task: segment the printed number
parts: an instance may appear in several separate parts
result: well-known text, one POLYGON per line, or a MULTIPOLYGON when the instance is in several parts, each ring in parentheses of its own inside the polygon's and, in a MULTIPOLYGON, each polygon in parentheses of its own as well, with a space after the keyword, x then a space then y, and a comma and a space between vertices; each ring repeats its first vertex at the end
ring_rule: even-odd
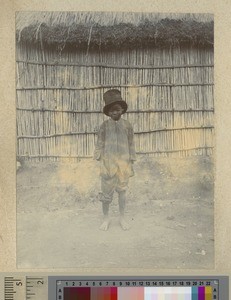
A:
POLYGON ((82 286, 82 284, 83 283, 79 282, 79 286, 82 286))
POLYGON ((205 282, 201 281, 199 283, 200 287, 202 285, 204 285, 204 283, 205 282))
POLYGON ((22 286, 23 285, 21 281, 17 281, 19 282, 16 282, 17 287, 18 286, 22 286))
POLYGON ((106 282, 107 287, 109 284, 109 282, 106 282))
POLYGON ((170 286, 171 283, 170 282, 166 282, 166 286, 170 286))
POLYGON ((152 285, 156 286, 157 284, 157 282, 152 282, 152 285))
POLYGON ((72 286, 75 286, 75 282, 72 282, 72 286))
POLYGON ((132 282, 132 285, 135 286, 136 286, 136 282, 132 282))
POLYGON ((126 282, 126 284, 125 282, 126 286, 130 286, 130 282, 126 282))
POLYGON ((176 286, 177 284, 177 282, 173 282, 173 286, 176 286))
POLYGON ((212 284, 210 282, 206 282, 206 286, 210 286, 212 284))
POLYGON ((146 282, 146 286, 150 286, 150 282, 146 282))
POLYGON ((88 286, 88 282, 86 282, 86 286, 88 286))
POLYGON ((139 282, 139 285, 142 286, 143 286, 143 282, 139 282))
POLYGON ((198 283, 194 281, 193 284, 193 286, 196 286, 197 284, 198 283))
POLYGON ((187 281, 186 284, 188 286, 190 286, 191 283, 187 281))
POLYGON ((91 283, 94 285, 92 286, 95 286, 95 282, 91 283))

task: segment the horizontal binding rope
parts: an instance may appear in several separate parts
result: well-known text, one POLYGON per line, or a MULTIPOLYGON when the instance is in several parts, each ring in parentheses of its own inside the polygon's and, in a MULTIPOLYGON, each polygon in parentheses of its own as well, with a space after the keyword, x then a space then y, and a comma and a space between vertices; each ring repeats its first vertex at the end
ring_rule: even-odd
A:
MULTIPOLYGON (((189 109, 185 110, 175 109, 154 110, 155 109, 143 110, 138 110, 140 111, 132 110, 126 112, 128 113, 147 113, 154 112, 152 113, 176 112, 214 112, 214 109, 212 108, 210 109, 189 109)), ((90 110, 86 111, 66 110, 62 110, 43 108, 25 108, 17 107, 16 109, 20 111, 42 112, 51 112, 70 113, 102 113, 102 111, 96 111, 90 110)))
POLYGON ((75 159, 82 158, 93 158, 93 156, 91 155, 79 156, 63 155, 17 155, 18 158, 22 157, 27 158, 77 158, 75 159))
POLYGON ((211 146, 204 146, 206 147, 201 147, 189 148, 183 149, 167 150, 162 150, 147 152, 136 152, 136 154, 147 154, 162 153, 169 153, 180 152, 185 151, 200 150, 212 149, 215 147, 211 146))
MULTIPOLYGON (((68 155, 17 155, 17 157, 34 158, 77 158, 75 159, 82 158, 93 158, 93 155, 77 156, 79 155, 74 156, 68 155)), ((215 147, 211 146, 207 146, 203 147, 199 147, 183 149, 169 150, 162 150, 147 152, 136 152, 136 154, 147 154, 164 153, 169 153, 186 151, 199 150, 213 149, 215 147)))
POLYGON ((99 64, 90 64, 76 63, 70 62, 72 63, 64 62, 57 62, 59 61, 49 62, 35 61, 29 60, 31 61, 23 60, 19 60, 15 61, 18 63, 22 63, 38 65, 53 66, 67 66, 88 67, 95 67, 104 68, 125 69, 165 69, 186 68, 196 68, 196 67, 200 68, 207 67, 214 67, 214 65, 212 64, 207 64, 203 65, 199 64, 187 65, 171 65, 163 66, 143 65, 119 65, 99 64))
MULTIPOLYGON (((49 138, 63 136, 81 135, 88 134, 96 134, 99 132, 94 131, 90 132, 78 132, 60 133, 50 135, 38 136, 18 136, 17 139, 36 139, 49 138)), ((153 133, 153 132, 170 131, 183 130, 198 129, 212 129, 215 127, 213 126, 200 126, 196 127, 188 127, 170 128, 166 128, 150 130, 146 131, 134 132, 134 134, 153 133)))
POLYGON ((68 87, 62 86, 56 87, 58 86, 50 87, 46 86, 40 87, 42 86, 34 87, 19 87, 15 89, 18 90, 64 90, 89 90, 93 89, 110 88, 120 87, 121 89, 122 87, 129 88, 150 87, 155 86, 160 86, 160 87, 164 86, 169 87, 188 86, 212 86, 215 84, 213 83, 174 83, 176 84, 170 83, 154 83, 152 84, 145 84, 133 85, 129 84, 125 85, 101 85, 97 86, 81 87, 68 87))

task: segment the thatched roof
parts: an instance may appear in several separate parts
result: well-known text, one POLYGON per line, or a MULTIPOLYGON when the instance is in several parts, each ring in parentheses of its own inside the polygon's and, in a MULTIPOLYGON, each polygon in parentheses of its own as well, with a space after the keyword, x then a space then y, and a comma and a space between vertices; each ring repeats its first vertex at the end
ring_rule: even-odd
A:
POLYGON ((213 15, 207 14, 166 14, 144 13, 118 12, 18 12, 16 16, 16 36, 17 42, 24 42, 34 44, 43 42, 44 45, 48 45, 59 46, 59 45, 85 49, 89 46, 92 48, 131 48, 135 47, 137 48, 149 46, 153 47, 181 45, 187 44, 199 46, 207 46, 212 47, 213 43, 213 15))

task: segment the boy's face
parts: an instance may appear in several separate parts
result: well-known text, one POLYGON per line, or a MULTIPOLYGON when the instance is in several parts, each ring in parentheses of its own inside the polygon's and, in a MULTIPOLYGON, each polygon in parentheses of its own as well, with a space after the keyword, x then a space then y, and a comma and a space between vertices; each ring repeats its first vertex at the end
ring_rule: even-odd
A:
POLYGON ((123 108, 120 106, 122 105, 116 104, 112 106, 109 111, 109 115, 112 119, 116 121, 119 120, 123 112, 123 108))

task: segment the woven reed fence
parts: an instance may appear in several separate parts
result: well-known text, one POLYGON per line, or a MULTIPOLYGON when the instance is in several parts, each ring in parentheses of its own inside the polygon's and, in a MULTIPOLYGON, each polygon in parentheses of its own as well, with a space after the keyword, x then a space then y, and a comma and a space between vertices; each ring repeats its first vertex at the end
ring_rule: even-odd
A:
POLYGON ((128 112, 123 116, 130 121, 134 128, 136 149, 137 153, 153 156, 168 156, 209 155, 213 153, 213 121, 214 113, 213 90, 213 50, 208 48, 187 48, 151 49, 115 51, 59 51, 52 49, 41 49, 18 43, 17 48, 16 76, 17 82, 16 96, 17 110, 17 156, 29 160, 60 160, 92 157, 98 129, 103 120, 107 118, 102 114, 103 102, 103 93, 109 88, 119 88, 124 99, 128 104, 128 112))

